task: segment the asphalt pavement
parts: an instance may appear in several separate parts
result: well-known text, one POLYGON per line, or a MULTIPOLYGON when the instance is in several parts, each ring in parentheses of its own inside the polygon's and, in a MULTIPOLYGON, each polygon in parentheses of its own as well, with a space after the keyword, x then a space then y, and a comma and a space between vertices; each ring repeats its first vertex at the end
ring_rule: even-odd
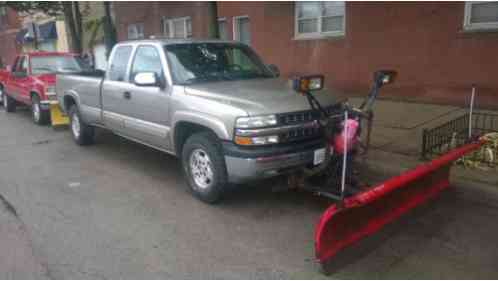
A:
MULTIPOLYGON (((498 241, 498 186, 460 179, 437 199, 409 214, 375 235, 337 257, 341 261, 334 267, 332 276, 321 275, 314 260, 313 245, 314 225, 329 202, 302 192, 272 192, 269 184, 234 187, 222 203, 214 206, 204 204, 193 198, 187 191, 178 162, 175 158, 102 131, 98 132, 96 145, 85 147, 75 146, 68 131, 58 131, 32 124, 28 110, 10 114, 0 109, 0 194, 3 198, 0 210, 0 278, 113 279, 199 278, 203 279, 358 278, 440 278, 462 279, 498 278, 498 241), (13 252, 22 253, 13 258, 13 252)), ((410 167, 411 162, 382 151, 374 152, 376 162, 387 174, 410 167)))

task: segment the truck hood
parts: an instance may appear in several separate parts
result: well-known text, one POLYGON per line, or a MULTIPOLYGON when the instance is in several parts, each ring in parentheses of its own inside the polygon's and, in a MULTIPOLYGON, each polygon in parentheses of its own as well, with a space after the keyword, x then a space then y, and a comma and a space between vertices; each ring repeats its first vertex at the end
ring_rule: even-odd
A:
MULTIPOLYGON (((192 85, 186 86, 185 90, 186 94, 217 101, 226 104, 237 107, 245 111, 251 116, 258 115, 282 113, 309 110, 310 108, 308 101, 304 96, 300 95, 293 90, 289 81, 275 78, 273 79, 256 79, 237 81, 215 82, 192 85)), ((315 96, 323 106, 333 105, 336 101, 334 92, 325 89, 318 92, 313 92, 315 96)))
POLYGON ((36 81, 41 84, 48 85, 46 86, 50 85, 50 86, 55 84, 56 82, 56 74, 43 74, 39 75, 33 76, 36 81))

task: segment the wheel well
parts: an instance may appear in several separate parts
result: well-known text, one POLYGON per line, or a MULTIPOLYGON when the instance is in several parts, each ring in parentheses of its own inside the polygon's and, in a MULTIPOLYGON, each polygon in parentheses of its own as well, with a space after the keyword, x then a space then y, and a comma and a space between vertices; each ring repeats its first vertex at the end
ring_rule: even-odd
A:
POLYGON ((37 94, 39 93, 34 92, 30 92, 30 96, 32 100, 35 95, 39 97, 41 97, 37 94))
POLYGON ((69 110, 71 106, 76 104, 76 103, 75 99, 71 96, 65 96, 64 99, 64 109, 67 111, 65 112, 69 111, 69 110))
POLYGON ((196 133, 205 131, 210 132, 212 132, 216 137, 216 135, 213 130, 207 127, 193 123, 184 121, 181 121, 175 126, 174 133, 175 152, 177 156, 180 156, 182 152, 183 146, 187 139, 192 135, 196 133))

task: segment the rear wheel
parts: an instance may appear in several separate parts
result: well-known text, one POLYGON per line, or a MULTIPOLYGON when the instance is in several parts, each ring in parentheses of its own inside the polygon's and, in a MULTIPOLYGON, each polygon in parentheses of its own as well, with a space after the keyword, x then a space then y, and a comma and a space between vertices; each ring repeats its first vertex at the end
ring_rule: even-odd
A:
POLYGON ((50 119, 50 114, 49 110, 44 109, 43 110, 41 106, 40 99, 37 95, 33 95, 32 100, 32 107, 31 105, 32 117, 33 121, 38 125, 45 125, 49 123, 50 119))
POLYGON ((3 93, 3 102, 6 112, 15 112, 16 110, 16 101, 5 93, 5 90, 3 93))
POLYGON ((191 191, 197 198, 207 203, 215 203, 219 201, 226 189, 227 181, 227 175, 225 163, 220 143, 215 135, 209 132, 202 132, 194 134, 187 139, 182 151, 182 162, 184 174, 191 191))
POLYGON ((70 124, 71 133, 75 142, 79 145, 89 145, 94 143, 94 133, 95 135, 94 127, 87 124, 82 120, 77 105, 72 105, 69 110, 70 124))

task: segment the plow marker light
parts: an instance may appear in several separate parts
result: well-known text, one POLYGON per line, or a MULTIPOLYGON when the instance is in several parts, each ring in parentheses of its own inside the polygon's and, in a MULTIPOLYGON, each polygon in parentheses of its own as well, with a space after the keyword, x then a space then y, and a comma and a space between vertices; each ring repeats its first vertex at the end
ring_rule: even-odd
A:
POLYGON ((373 188, 344 199, 343 204, 333 204, 323 213, 315 229, 315 251, 316 257, 321 264, 327 263, 342 249, 356 242, 360 239, 376 232, 388 223, 394 220, 411 209, 434 197, 441 191, 449 186, 450 169, 453 162, 465 154, 479 148, 484 142, 471 143, 450 151, 444 155, 387 180, 373 188))

